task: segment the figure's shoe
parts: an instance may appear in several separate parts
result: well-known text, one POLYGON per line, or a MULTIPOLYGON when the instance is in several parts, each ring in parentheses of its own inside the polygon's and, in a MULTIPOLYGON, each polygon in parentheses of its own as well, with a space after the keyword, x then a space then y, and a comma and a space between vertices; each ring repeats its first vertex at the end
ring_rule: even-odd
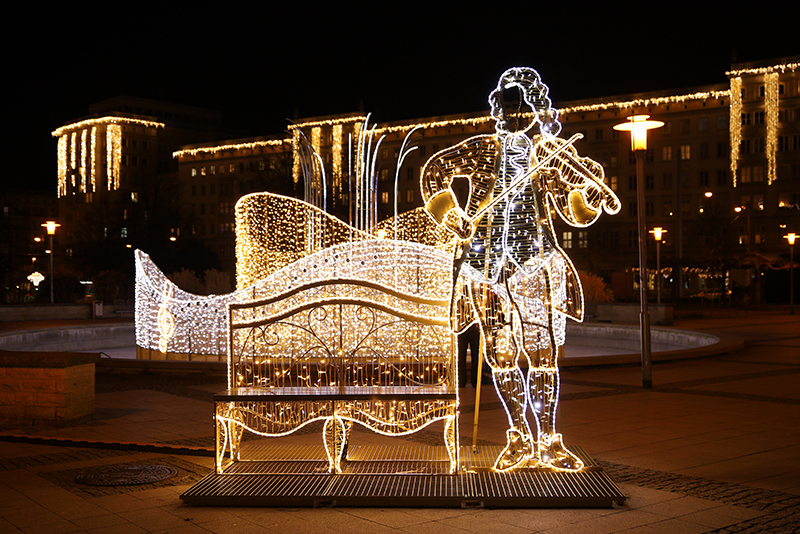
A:
POLYGON ((498 457, 493 468, 494 470, 503 472, 518 467, 525 467, 530 459, 534 458, 535 452, 531 439, 526 440, 518 430, 510 429, 507 432, 507 446, 498 457))
POLYGON ((563 445, 562 435, 559 433, 551 435, 549 441, 546 437, 539 440, 539 447, 541 464, 545 466, 560 470, 573 471, 581 470, 584 466, 583 462, 563 445))

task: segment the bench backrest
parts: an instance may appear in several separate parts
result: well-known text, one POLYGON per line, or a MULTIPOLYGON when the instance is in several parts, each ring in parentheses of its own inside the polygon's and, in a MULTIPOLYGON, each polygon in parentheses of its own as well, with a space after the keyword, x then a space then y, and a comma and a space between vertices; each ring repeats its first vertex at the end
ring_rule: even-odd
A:
POLYGON ((267 297, 229 304, 229 387, 325 387, 452 387, 454 383, 454 351, 449 319, 450 289, 452 277, 452 259, 445 253, 432 247, 403 241, 373 240, 335 246, 304 258, 277 272, 269 281, 283 290, 267 297))

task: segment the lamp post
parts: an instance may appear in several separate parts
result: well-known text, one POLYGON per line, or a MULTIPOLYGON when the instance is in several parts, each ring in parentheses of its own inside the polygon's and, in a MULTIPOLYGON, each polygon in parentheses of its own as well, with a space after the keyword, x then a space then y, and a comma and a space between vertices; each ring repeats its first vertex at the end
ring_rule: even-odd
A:
POLYGON ((793 256, 793 250, 795 242, 797 235, 793 232, 783 236, 788 241, 790 248, 790 314, 793 315, 794 313, 794 284, 793 269, 794 265, 793 256))
POLYGON ((650 319, 647 307, 646 223, 645 218, 644 171, 644 163, 647 146, 647 130, 661 127, 665 124, 660 121, 648 121, 649 115, 635 115, 628 118, 629 122, 616 125, 612 128, 619 131, 630 131, 632 148, 636 156, 637 188, 638 239, 639 253, 640 301, 641 305, 640 318, 641 339, 642 383, 644 388, 652 388, 650 325, 650 319))
POLYGON ((660 246, 663 234, 668 231, 660 227, 656 227, 650 231, 654 236, 656 242, 657 254, 657 274, 656 278, 657 294, 657 302, 660 306, 661 302, 661 284, 660 261, 660 246))
POLYGON ((49 236, 50 244, 50 301, 51 305, 54 304, 54 278, 53 257, 54 253, 53 242, 53 237, 56 231, 56 228, 61 225, 53 221, 48 221, 40 226, 45 227, 49 236))

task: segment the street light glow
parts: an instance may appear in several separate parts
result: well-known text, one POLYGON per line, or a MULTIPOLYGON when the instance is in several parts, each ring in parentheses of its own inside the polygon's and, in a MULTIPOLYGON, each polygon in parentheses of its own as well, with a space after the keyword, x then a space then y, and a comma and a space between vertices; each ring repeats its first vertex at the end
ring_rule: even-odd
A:
POLYGON ((636 115, 626 118, 631 122, 614 125, 613 129, 619 131, 631 131, 632 150, 647 150, 647 131, 651 129, 659 128, 665 125, 663 121, 649 120, 650 115, 636 115))
POLYGON ((660 242, 662 239, 662 235, 668 231, 666 230, 661 227, 656 227, 651 230, 648 232, 653 234, 655 239, 655 240, 660 242))
POLYGON ((62 226, 54 221, 46 221, 45 223, 41 224, 41 226, 46 228, 48 235, 52 235, 51 236, 55 234, 57 228, 62 226))

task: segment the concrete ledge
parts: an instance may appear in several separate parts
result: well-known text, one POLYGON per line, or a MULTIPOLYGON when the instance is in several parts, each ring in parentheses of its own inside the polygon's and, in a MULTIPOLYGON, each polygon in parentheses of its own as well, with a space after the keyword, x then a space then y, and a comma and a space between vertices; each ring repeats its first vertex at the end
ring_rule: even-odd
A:
MULTIPOLYGON (((572 367, 602 365, 632 364, 641 362, 640 335, 639 326, 600 324, 595 323, 583 324, 567 323, 567 340, 569 344, 586 346, 613 347, 630 350, 632 352, 612 355, 577 357, 559 357, 559 367, 572 367)), ((651 327, 652 362, 700 358, 729 353, 744 348, 745 342, 742 337, 724 333, 712 334, 703 332, 660 327, 651 327)))
POLYGON ((101 359, 96 365, 97 372, 116 373, 151 373, 155 374, 192 373, 218 375, 224 378, 227 374, 227 362, 190 361, 182 360, 152 360, 130 359, 101 359))
POLYGON ((8 333, 0 334, 0 350, 29 351, 42 351, 53 350, 61 352, 72 351, 88 351, 106 348, 123 347, 129 347, 135 345, 135 326, 133 322, 89 325, 79 325, 64 327, 23 330, 8 333))
MULTIPOLYGON (((586 303, 586 319, 590 321, 618 323, 639 324, 640 304, 593 303, 586 303)), ((648 311, 650 315, 652 325, 661 325, 668 326, 673 324, 673 306, 669 304, 648 304, 648 311)))

